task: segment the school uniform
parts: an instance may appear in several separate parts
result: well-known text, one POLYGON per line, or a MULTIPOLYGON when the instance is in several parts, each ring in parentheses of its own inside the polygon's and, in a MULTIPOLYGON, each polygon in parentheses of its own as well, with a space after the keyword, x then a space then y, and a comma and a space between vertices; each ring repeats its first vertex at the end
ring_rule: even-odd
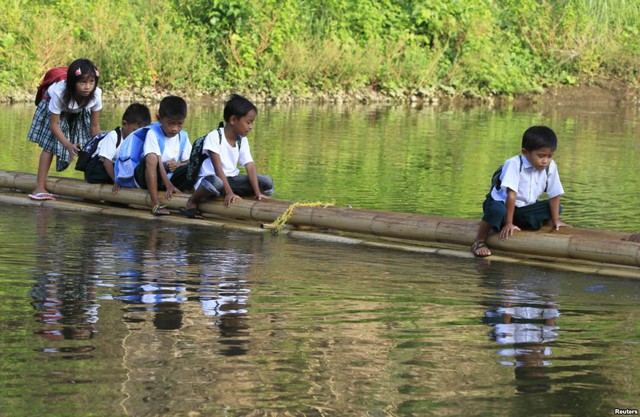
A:
POLYGON ((522 155, 516 155, 505 162, 502 169, 499 187, 492 187, 483 204, 483 220, 491 224, 494 229, 501 230, 505 223, 506 215, 506 201, 509 188, 517 193, 513 222, 517 226, 521 228, 536 230, 540 228, 544 222, 551 218, 549 200, 538 201, 538 199, 545 191, 549 199, 562 195, 564 191, 559 178, 557 164, 552 159, 548 170, 539 170, 533 167, 526 157, 522 155))
POLYGON ((56 156, 56 171, 63 171, 69 166, 70 158, 69 152, 53 134, 50 127, 50 117, 51 113, 60 115, 60 127, 64 135, 71 143, 83 146, 91 137, 91 113, 102 110, 102 90, 98 87, 95 91, 94 96, 86 106, 80 107, 73 97, 68 103, 63 99, 66 86, 66 79, 51 85, 47 91, 44 98, 37 106, 28 135, 28 139, 37 144, 44 150, 56 156))
MULTIPOLYGON (((240 196, 247 196, 254 195, 254 191, 250 183, 248 175, 240 174, 238 163, 243 166, 254 161, 251 155, 250 146, 247 137, 240 137, 235 146, 231 146, 224 136, 224 128, 220 128, 209 133, 204 140, 202 153, 206 155, 210 151, 219 155, 222 163, 222 169, 227 180, 234 193, 240 196)), ((206 158, 201 166, 195 188, 196 189, 201 185, 217 197, 225 194, 222 180, 217 176, 211 158, 206 158)), ((258 181, 259 189, 262 194, 269 195, 273 193, 273 181, 268 175, 258 174, 258 181)))
MULTIPOLYGON (((164 138, 164 150, 162 150, 158 139, 157 129, 149 129, 146 134, 141 161, 135 169, 135 181, 140 188, 148 188, 146 181, 146 156, 150 154, 158 155, 161 163, 165 164, 170 161, 180 162, 189 160, 192 148, 192 145, 186 136, 186 132, 182 131, 178 134, 170 138, 164 138)), ((186 175, 187 164, 177 168, 174 172, 170 172, 166 168, 167 176, 177 188, 182 190, 182 186, 172 180, 173 176, 182 178, 186 175)), ((166 190, 166 188, 158 171, 158 190, 166 190)))

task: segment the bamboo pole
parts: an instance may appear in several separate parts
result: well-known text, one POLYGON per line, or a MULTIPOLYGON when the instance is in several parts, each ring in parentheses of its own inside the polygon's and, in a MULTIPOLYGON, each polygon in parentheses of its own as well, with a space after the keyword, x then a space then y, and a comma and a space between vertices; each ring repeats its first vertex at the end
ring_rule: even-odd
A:
MULTIPOLYGON (((479 221, 431 216, 333 207, 298 207, 289 220, 290 225, 325 228, 384 237, 469 246, 473 242, 479 221)), ((567 229, 560 232, 541 231, 533 232, 521 231, 508 240, 500 240, 494 235, 489 238, 489 244, 493 249, 520 254, 591 261, 636 267, 640 266, 640 243, 628 241, 630 233, 581 229, 567 229)), ((111 185, 93 185, 79 180, 49 177, 46 186, 52 193, 67 197, 129 204, 150 207, 150 201, 146 190, 134 189, 121 189, 118 194, 113 194, 111 185)), ((276 200, 258 201, 251 199, 244 199, 227 208, 220 199, 199 204, 200 210, 204 213, 232 219, 252 220, 259 222, 272 222, 289 207, 290 203, 276 200)), ((35 175, 0 170, 0 188, 7 188, 30 192, 35 184, 35 175)), ((181 194, 165 202, 169 208, 176 209, 185 205, 188 196, 181 194)))

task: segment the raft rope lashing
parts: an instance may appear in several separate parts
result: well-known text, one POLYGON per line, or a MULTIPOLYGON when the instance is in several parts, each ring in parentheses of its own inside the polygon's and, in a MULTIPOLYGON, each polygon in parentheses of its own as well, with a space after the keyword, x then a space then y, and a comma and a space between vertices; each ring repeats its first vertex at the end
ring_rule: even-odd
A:
POLYGON ((325 208, 335 205, 331 203, 317 202, 296 202, 289 205, 289 206, 279 217, 275 219, 273 223, 265 224, 262 225, 263 228, 272 230, 272 234, 276 234, 282 230, 293 215, 294 211, 299 207, 321 207, 325 208))

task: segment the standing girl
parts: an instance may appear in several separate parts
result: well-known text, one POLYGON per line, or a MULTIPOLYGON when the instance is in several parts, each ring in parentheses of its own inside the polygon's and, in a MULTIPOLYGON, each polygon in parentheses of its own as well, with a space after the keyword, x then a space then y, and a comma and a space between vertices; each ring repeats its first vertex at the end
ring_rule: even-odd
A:
POLYGON ((102 91, 98 86, 99 72, 93 63, 87 59, 77 59, 69 65, 67 72, 67 79, 55 83, 50 86, 42 101, 38 105, 28 135, 29 140, 38 144, 42 149, 40 156, 35 191, 28 196, 33 200, 51 200, 55 198, 46 190, 46 180, 54 155, 56 156, 56 171, 62 171, 66 169, 86 142, 100 131, 99 118, 99 113, 102 108, 102 91))

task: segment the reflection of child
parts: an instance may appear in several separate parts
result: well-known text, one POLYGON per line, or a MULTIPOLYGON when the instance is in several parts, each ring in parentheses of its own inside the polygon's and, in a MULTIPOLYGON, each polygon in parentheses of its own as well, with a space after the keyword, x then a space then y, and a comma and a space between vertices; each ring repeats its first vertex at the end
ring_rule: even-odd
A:
POLYGON ((257 170, 251 154, 247 136, 253 128, 253 124, 257 116, 257 109, 255 105, 245 98, 238 95, 232 95, 225 105, 223 116, 225 121, 224 125, 208 134, 203 145, 203 153, 208 155, 201 166, 194 192, 181 212, 189 217, 201 217, 197 209, 198 202, 212 196, 216 197, 224 195, 226 207, 245 196, 254 195, 256 199, 262 200, 273 193, 273 181, 268 175, 257 175, 257 170), (247 174, 242 176, 238 168, 238 162, 245 167, 247 174))
MULTIPOLYGON (((119 148, 117 129, 109 132, 98 144, 96 151, 87 165, 85 172, 85 180, 90 183, 110 184, 114 184, 115 179, 114 168, 114 163, 117 158, 119 148)), ((121 139, 125 138, 135 130, 151 123, 151 119, 150 112, 147 106, 139 103, 133 103, 127 107, 122 117, 121 126, 121 139)), ((119 187, 116 183, 114 187, 114 192, 118 191, 119 187)))
POLYGON ((516 356, 523 352, 517 346, 528 344, 540 345, 543 352, 547 357, 550 353, 550 348, 544 348, 541 344, 555 340, 557 338, 555 320, 560 314, 556 307, 550 306, 546 306, 542 308, 530 306, 516 306, 514 307, 500 307, 495 311, 501 315, 503 322, 496 324, 494 330, 496 341, 500 344, 504 344, 517 345, 512 349, 504 349, 499 352, 504 356, 516 356))
POLYGON ((557 230, 561 227, 571 227, 560 220, 560 197, 564 192, 559 178, 557 164, 552 160, 557 146, 557 138, 553 130, 544 126, 533 126, 526 130, 523 135, 521 155, 517 155, 507 160, 503 166, 498 183, 492 187, 483 204, 483 217, 477 233, 476 240, 471 249, 474 256, 485 257, 492 254, 485 242, 492 230, 499 230, 500 239, 507 239, 522 228, 537 230, 546 222, 551 220, 554 229, 557 230), (545 191, 550 199, 543 201, 536 201, 545 191))
POLYGON ((99 73, 94 64, 88 59, 78 59, 69 65, 67 72, 67 79, 53 84, 49 88, 43 99, 38 105, 28 135, 29 140, 39 144, 42 150, 40 155, 35 189, 28 197, 34 200, 50 200, 54 197, 46 190, 46 180, 54 155, 57 157, 56 170, 61 172, 68 167, 84 144, 93 136, 99 133, 100 129, 99 120, 99 113, 102 108, 102 92, 98 85, 99 73))
MULTIPOLYGON (((549 359, 552 353, 551 347, 546 344, 557 339, 555 319, 561 315, 555 305, 534 306, 530 305, 499 307, 495 310, 501 317, 503 323, 497 323, 492 333, 498 343, 506 346, 498 351, 499 355, 503 357, 501 364, 515 367, 518 392, 544 392, 550 388, 548 379, 539 368, 551 365, 549 359)), ((526 293, 520 292, 519 296, 527 297, 526 293)))

